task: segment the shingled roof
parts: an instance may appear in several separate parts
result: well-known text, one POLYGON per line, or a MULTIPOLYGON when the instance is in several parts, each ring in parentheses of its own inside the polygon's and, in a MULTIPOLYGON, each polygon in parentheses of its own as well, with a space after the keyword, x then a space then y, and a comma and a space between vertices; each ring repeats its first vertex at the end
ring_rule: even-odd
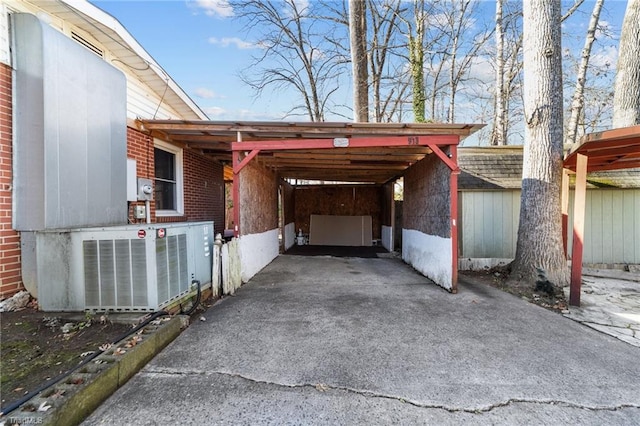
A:
MULTIPOLYGON (((522 176, 523 146, 500 146, 498 147, 459 147, 458 152, 458 163, 461 169, 458 184, 460 190, 487 190, 520 189, 522 176)), ((640 188, 640 168, 613 171, 589 173, 587 177, 588 188, 640 188)))

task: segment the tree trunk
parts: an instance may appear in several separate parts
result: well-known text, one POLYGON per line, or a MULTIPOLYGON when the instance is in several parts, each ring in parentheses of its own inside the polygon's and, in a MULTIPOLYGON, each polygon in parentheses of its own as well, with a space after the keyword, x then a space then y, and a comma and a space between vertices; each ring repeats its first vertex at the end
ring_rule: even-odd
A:
POLYGON ((536 267, 545 270, 549 280, 556 286, 567 285, 569 275, 563 250, 560 200, 563 146, 563 128, 560 0, 529 0, 523 2, 524 62, 524 106, 526 119, 520 218, 515 259, 511 265, 510 281, 512 285, 528 285, 534 282, 537 276, 536 267))
POLYGON ((367 37, 366 20, 365 2, 361 0, 349 0, 349 26, 353 80, 354 112, 354 122, 368 122, 369 115, 368 108, 368 66, 366 42, 367 37))
POLYGON ((575 143, 578 135, 578 123, 581 116, 584 104, 584 90, 586 82, 586 75, 590 57, 592 46, 595 40, 595 36, 600 14, 604 0, 596 0, 589 24, 585 41, 581 56, 581 62, 578 71, 575 90, 572 101, 571 114, 567 130, 567 134, 564 143, 571 144, 575 143))
POLYGON ((425 92, 424 69, 424 53, 423 44, 425 31, 424 0, 414 0, 414 10, 416 30, 415 35, 410 33, 408 42, 409 52, 409 59, 411 72, 413 97, 412 102, 414 118, 415 123, 425 122, 425 92))
POLYGON ((490 145, 506 145, 506 94, 504 77, 505 73, 504 40, 503 15, 503 0, 497 0, 496 3, 496 75, 495 101, 494 122, 490 145))
POLYGON ((640 123, 640 0, 629 0, 627 6, 619 43, 619 55, 615 83, 614 100, 613 123, 614 128, 633 126, 640 123))

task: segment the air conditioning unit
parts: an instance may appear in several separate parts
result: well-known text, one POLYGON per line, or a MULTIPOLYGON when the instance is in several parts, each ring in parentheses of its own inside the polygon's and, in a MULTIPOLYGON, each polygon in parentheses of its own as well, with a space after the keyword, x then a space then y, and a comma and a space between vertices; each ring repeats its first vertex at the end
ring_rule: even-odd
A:
POLYGON ((203 288, 210 284, 212 259, 213 222, 196 222, 192 223, 136 225, 114 227, 35 232, 38 298, 41 309, 47 311, 77 311, 84 310, 107 311, 153 311, 161 309, 184 295, 189 291, 194 280, 200 281, 203 288))

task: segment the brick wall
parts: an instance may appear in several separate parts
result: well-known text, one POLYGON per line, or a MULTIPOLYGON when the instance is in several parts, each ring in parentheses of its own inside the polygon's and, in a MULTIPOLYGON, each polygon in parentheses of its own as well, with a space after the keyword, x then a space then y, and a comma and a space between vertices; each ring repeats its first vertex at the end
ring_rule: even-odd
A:
MULTIPOLYGON (((224 193, 223 170, 222 165, 193 150, 184 149, 183 153, 184 187, 184 216, 160 217, 155 217, 155 204, 151 202, 151 222, 165 223, 191 221, 214 220, 214 232, 224 232, 224 193)), ((132 128, 127 128, 127 139, 128 143, 127 156, 136 160, 137 176, 143 178, 154 179, 154 153, 153 138, 132 128)), ((137 222, 133 217, 133 206, 138 203, 134 202, 130 206, 129 218, 132 223, 137 222)))
POLYGON ((0 298, 8 297, 22 289, 20 243, 20 236, 12 227, 12 79, 11 68, 4 64, 0 64, 0 298))
MULTIPOLYGON (((128 126, 127 131, 127 157, 136 160, 136 174, 138 178, 142 178, 153 179, 154 175, 154 153, 153 138, 128 126)), ((131 202, 129 208, 129 220, 131 223, 144 222, 144 220, 136 220, 133 216, 133 210, 135 205, 139 204, 144 205, 144 202, 131 202)), ((155 223, 155 205, 151 201, 151 220, 155 223)))
POLYGON ((208 220, 214 220, 214 233, 222 233, 224 229, 225 202, 224 193, 223 168, 221 163, 212 160, 192 150, 184 150, 184 200, 185 214, 189 221, 208 220))

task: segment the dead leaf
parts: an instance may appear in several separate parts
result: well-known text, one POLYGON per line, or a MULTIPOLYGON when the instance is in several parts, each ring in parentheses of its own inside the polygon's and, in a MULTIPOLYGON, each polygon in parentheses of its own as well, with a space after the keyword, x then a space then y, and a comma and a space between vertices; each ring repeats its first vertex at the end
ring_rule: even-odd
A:
POLYGON ((103 352, 108 350, 112 345, 113 344, 108 343, 106 344, 104 344, 99 347, 99 350, 103 351, 103 352))
POLYGON ((45 412, 52 408, 52 406, 47 404, 47 401, 45 401, 41 403, 37 411, 41 412, 45 412))
POLYGON ((324 392, 330 389, 329 388, 326 384, 324 384, 320 383, 315 385, 316 390, 321 391, 319 392, 324 392))

